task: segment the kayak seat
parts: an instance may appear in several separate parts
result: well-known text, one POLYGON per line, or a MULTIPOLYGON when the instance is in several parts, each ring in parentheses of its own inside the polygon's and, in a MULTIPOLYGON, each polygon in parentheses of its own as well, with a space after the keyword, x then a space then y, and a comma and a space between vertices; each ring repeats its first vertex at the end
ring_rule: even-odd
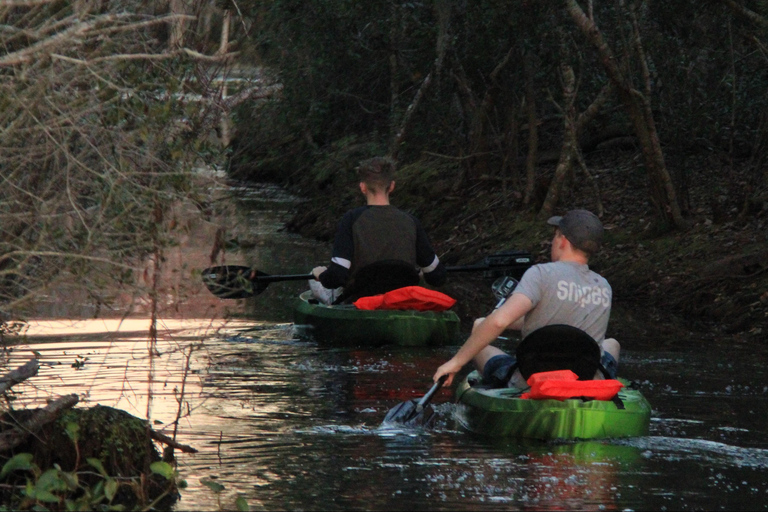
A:
POLYGON ((601 364, 601 349, 595 340, 585 332, 573 326, 561 324, 555 324, 540 328, 531 333, 523 339, 516 349, 517 366, 526 380, 534 373, 559 370, 571 370, 577 375, 579 380, 592 380, 597 370, 601 370, 607 375, 601 364))
POLYGON ((361 268, 354 276, 353 282, 333 304, 351 303, 362 297, 378 295, 400 288, 418 285, 420 278, 419 273, 414 265, 401 260, 381 260, 361 268))

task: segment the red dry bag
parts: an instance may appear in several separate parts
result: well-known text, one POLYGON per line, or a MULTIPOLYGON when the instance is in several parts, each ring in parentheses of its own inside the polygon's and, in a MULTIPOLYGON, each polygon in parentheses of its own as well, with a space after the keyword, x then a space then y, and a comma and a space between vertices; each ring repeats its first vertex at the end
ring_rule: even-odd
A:
POLYGON ((381 309, 392 310, 444 311, 456 304, 456 300, 443 293, 418 286, 409 286, 390 291, 384 294, 361 298, 353 303, 358 309, 369 310, 381 309))
POLYGON ((579 398, 595 400, 611 400, 624 385, 620 381, 612 379, 600 380, 577 380, 577 375, 569 370, 558 370, 560 371, 542 372, 531 375, 527 382, 531 389, 528 393, 523 394, 520 398, 565 400, 572 398, 579 398))

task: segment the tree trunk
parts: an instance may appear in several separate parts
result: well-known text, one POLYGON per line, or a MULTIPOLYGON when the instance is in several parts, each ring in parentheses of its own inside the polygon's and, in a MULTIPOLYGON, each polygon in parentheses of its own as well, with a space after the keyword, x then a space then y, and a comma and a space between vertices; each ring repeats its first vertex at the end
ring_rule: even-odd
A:
MULTIPOLYGON (((184 30, 185 18, 181 16, 171 24, 171 34, 169 44, 170 50, 175 50, 184 47, 184 30)), ((182 15, 186 14, 185 4, 185 0, 171 0, 170 5, 171 15, 182 15)))
POLYGON ((488 155, 490 146, 489 142, 488 127, 490 114, 496 102, 497 96, 501 90, 497 80, 498 75, 510 61, 513 49, 510 49, 506 55, 496 66, 489 76, 489 84, 478 108, 474 110, 471 120, 469 135, 469 150, 471 157, 470 165, 471 171, 471 178, 475 178, 489 174, 489 160, 488 155))
MULTIPOLYGON (((442 68, 446 52, 450 41, 448 36, 449 32, 450 4, 447 2, 437 2, 438 9, 439 27, 436 45, 436 55, 432 69, 423 80, 413 100, 406 110, 401 120, 398 124, 390 147, 389 156, 396 162, 398 158, 399 149, 405 138, 407 128, 413 115, 424 95, 431 85, 433 78, 437 76, 442 72, 442 68)), ((390 65, 396 70, 396 61, 390 57, 390 65)), ((395 99, 394 90, 392 93, 392 100, 394 105, 395 99)), ((393 116, 392 122, 395 123, 396 116, 393 116)))
POLYGON ((511 182, 513 189, 517 186, 520 180, 520 173, 517 161, 519 152, 519 145, 518 143, 520 128, 518 120, 518 112, 516 102, 510 101, 507 108, 507 124, 502 149, 503 155, 503 159, 500 173, 502 178, 503 188, 505 195, 507 195, 507 182, 511 182))
POLYGON ((536 177, 536 163, 538 156, 538 119, 536 111, 535 92, 533 81, 533 72, 531 60, 529 54, 523 55, 523 64, 525 76, 525 81, 526 109, 528 124, 528 150, 526 162, 526 184, 523 203, 526 206, 530 205, 534 194, 536 177))
POLYGON ((552 213, 559 200, 564 181, 572 171, 574 158, 578 149, 578 144, 576 132, 576 118, 574 104, 576 94, 575 77, 572 67, 566 64, 561 64, 561 71, 563 82, 563 88, 564 104, 563 108, 564 126, 563 143, 559 160, 553 178, 542 206, 539 212, 540 217, 548 218, 552 213))
POLYGON ((566 179, 572 173, 574 162, 578 163, 584 173, 587 180, 595 191, 595 195, 598 216, 602 216, 603 209, 597 185, 587 168, 581 153, 579 141, 582 132, 596 116, 609 97, 612 89, 610 83, 603 87, 593 102, 580 114, 576 116, 575 106, 576 94, 575 78, 572 68, 564 63, 561 67, 563 76, 564 116, 564 139, 554 177, 547 192, 547 194, 538 216, 545 218, 551 216, 562 194, 562 189, 566 179))
POLYGON ((738 3, 733 0, 720 0, 726 5, 735 13, 743 18, 748 20, 764 28, 768 27, 768 18, 757 13, 738 3))
MULTIPOLYGON (((588 18, 575 0, 565 0, 565 7, 577 26, 597 51, 603 66, 631 120, 640 144, 650 184, 651 198, 661 219, 679 229, 685 228, 686 224, 682 216, 672 181, 667 169, 647 96, 635 89, 622 73, 615 57, 603 38, 597 26, 588 18)), ((635 33, 635 44, 639 46, 639 33, 635 33)))

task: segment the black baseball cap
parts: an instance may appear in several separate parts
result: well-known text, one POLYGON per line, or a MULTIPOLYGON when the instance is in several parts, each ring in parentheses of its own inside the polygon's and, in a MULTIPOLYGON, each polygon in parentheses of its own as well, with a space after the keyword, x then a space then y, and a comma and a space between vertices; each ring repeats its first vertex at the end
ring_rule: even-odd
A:
POLYGON ((548 224, 558 227, 561 232, 574 247, 591 255, 597 252, 601 246, 604 229, 601 220, 594 214, 586 210, 578 209, 569 211, 564 216, 554 216, 548 219, 548 224))

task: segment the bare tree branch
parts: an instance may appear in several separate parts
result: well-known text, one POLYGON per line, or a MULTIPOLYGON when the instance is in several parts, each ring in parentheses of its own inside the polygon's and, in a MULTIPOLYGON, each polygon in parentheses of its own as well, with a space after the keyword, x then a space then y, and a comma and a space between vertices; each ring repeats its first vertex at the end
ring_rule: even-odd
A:
POLYGON ((763 27, 768 27, 768 18, 765 17, 732 0, 721 0, 721 2, 728 6, 734 13, 754 23, 763 27))
POLYGON ((53 3, 58 0, 0 0, 0 7, 32 7, 36 6, 49 4, 53 3))
POLYGON ((4 393, 13 386, 28 379, 37 374, 39 367, 39 363, 37 359, 32 359, 25 364, 0 378, 0 394, 4 393))

